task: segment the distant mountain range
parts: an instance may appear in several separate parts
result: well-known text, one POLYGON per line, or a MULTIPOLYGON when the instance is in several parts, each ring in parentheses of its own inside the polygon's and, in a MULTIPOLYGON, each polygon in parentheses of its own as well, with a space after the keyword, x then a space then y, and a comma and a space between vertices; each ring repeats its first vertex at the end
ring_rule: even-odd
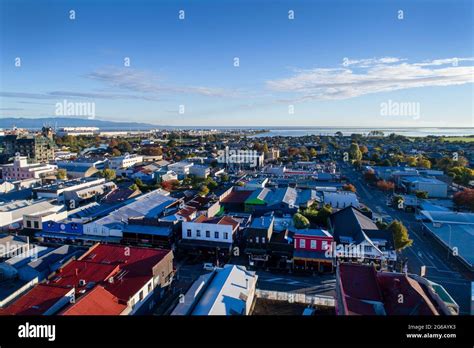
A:
POLYGON ((103 130, 115 130, 119 129, 128 130, 138 130, 158 128, 158 126, 146 123, 128 122, 119 122, 91 119, 63 117, 51 117, 47 118, 0 118, 0 128, 12 128, 15 126, 18 128, 39 129, 46 125, 47 126, 62 128, 60 127, 97 127, 103 130))

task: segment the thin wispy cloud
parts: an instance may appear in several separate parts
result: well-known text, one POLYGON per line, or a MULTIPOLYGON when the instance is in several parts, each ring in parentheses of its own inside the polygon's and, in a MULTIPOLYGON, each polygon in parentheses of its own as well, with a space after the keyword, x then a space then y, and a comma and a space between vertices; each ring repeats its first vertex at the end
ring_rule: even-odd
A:
POLYGON ((464 63, 473 62, 474 58, 452 58, 413 63, 409 63, 402 59, 390 57, 356 60, 345 60, 340 67, 330 68, 318 68, 295 71, 293 76, 288 78, 266 81, 266 87, 273 92, 292 93, 292 100, 333 99, 346 99, 374 93, 387 92, 412 88, 461 85, 474 82, 474 67, 464 63))
POLYGON ((43 93, 36 93, 14 92, 0 91, 0 97, 11 98, 37 99, 40 100, 56 100, 59 98, 74 98, 97 99, 136 99, 155 100, 159 100, 156 98, 144 96, 138 96, 130 94, 111 93, 91 92, 84 92, 62 91, 54 91, 43 93))
POLYGON ((202 86, 176 86, 166 83, 163 79, 151 72, 143 71, 127 68, 117 69, 119 68, 108 68, 99 70, 86 75, 87 78, 103 83, 108 87, 131 91, 136 93, 140 93, 144 96, 153 96, 158 97, 164 94, 192 94, 213 97, 230 97, 238 95, 236 91, 229 91, 222 88, 218 88, 202 86))

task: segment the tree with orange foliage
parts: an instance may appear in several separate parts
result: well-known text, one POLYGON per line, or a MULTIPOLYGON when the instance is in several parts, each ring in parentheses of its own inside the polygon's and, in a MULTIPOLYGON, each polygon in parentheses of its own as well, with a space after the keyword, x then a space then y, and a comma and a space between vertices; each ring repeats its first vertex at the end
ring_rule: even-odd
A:
POLYGON ((382 180, 378 180, 380 181, 377 181, 377 187, 382 190, 387 191, 392 190, 396 187, 395 186, 394 182, 382 180))
POLYGON ((474 189, 465 189, 463 190, 455 193, 453 197, 453 200, 457 207, 464 207, 470 210, 470 211, 474 211, 474 189))

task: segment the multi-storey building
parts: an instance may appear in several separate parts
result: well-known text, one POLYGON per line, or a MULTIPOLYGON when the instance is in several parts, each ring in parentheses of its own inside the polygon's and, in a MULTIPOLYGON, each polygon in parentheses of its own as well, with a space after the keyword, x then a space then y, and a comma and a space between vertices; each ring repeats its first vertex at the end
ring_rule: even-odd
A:
POLYGON ((18 154, 22 156, 26 156, 30 159, 36 162, 47 162, 55 159, 55 150, 56 146, 53 137, 53 133, 51 127, 43 127, 41 134, 28 134, 24 135, 12 134, 4 136, 3 141, 4 150, 3 154, 11 156, 18 154))

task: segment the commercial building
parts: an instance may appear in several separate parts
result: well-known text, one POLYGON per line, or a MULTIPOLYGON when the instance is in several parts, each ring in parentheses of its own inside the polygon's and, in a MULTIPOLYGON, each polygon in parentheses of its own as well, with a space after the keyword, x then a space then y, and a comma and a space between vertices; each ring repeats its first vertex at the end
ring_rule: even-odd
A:
POLYGON ((217 253, 227 255, 231 252, 232 246, 240 225, 239 221, 229 216, 214 217, 208 218, 204 215, 202 215, 197 217, 194 221, 182 223, 182 239, 179 245, 180 249, 199 253, 204 252, 217 253))
POLYGON ((113 169, 125 169, 133 166, 139 163, 143 163, 143 156, 138 155, 134 154, 126 154, 122 156, 113 157, 109 159, 109 167, 113 169))
POLYGON ((111 212, 105 217, 87 223, 83 226, 85 235, 105 237, 117 237, 121 238, 123 235, 122 231, 128 222, 129 218, 137 217, 158 218, 168 208, 176 203, 176 199, 169 197, 169 192, 159 189, 138 197, 132 202, 118 209, 111 212))
POLYGON ((294 269, 307 270, 317 272, 333 271, 333 256, 331 252, 331 248, 333 243, 333 238, 331 234, 324 230, 320 229, 296 229, 293 236, 294 244, 293 263, 294 269))
POLYGON ((404 186, 409 193, 414 193, 417 191, 422 191, 427 192, 429 198, 446 198, 448 185, 444 182, 440 180, 433 178, 429 178, 418 176, 409 176, 405 177, 401 180, 403 186, 404 186))
POLYGON ((383 230, 379 229, 375 223, 360 210, 352 206, 347 207, 332 214, 328 220, 329 228, 335 243, 332 247, 333 256, 342 260, 349 260, 363 262, 377 262, 382 264, 395 262, 397 257, 394 245, 393 234, 387 229, 383 230))
POLYGON ((183 301, 176 306, 171 315, 194 315, 198 316, 221 315, 250 315, 255 297, 256 285, 258 277, 255 272, 249 271, 243 266, 228 264, 223 268, 219 268, 208 274, 203 275, 197 279, 183 297, 183 301))
POLYGON ((97 127, 63 127, 58 130, 57 133, 58 136, 93 136, 99 134, 99 128, 97 127))
POLYGON ((26 314, 37 315, 41 314, 84 315, 122 315, 145 314, 150 312, 173 278, 173 253, 169 250, 160 250, 144 248, 96 244, 76 260, 70 262, 60 269, 44 283, 36 285, 33 289, 5 307, 2 314, 26 314))
MULTIPOLYGON (((20 228, 24 220, 24 216, 31 216, 45 213, 49 213, 53 214, 62 211, 65 207, 62 205, 56 205, 45 199, 40 199, 38 200, 21 200, 4 203, 0 202, 0 228, 8 229, 9 228, 20 228)), ((42 225, 38 225, 39 228, 42 225)))
POLYGON ((0 167, 2 174, 2 178, 6 180, 15 180, 38 179, 43 178, 49 175, 54 175, 57 169, 56 165, 45 164, 39 163, 28 163, 28 158, 25 156, 16 156, 13 163, 9 164, 5 164, 0 167))
POLYGON ((42 132, 38 134, 11 134, 3 136, 3 141, 4 149, 3 154, 11 156, 15 156, 18 154, 21 156, 26 156, 34 162, 46 163, 55 159, 55 151, 56 145, 53 139, 53 132, 51 127, 43 127, 42 132))
POLYGON ((449 255, 458 260, 466 267, 473 272, 474 268, 474 213, 463 213, 448 211, 430 211, 424 210, 420 212, 423 218, 422 227, 424 232, 431 236, 445 248, 450 250, 449 255))
POLYGON ((59 169, 65 169, 69 178, 80 178, 89 177, 95 174, 99 171, 105 169, 108 160, 100 160, 85 158, 79 158, 73 161, 57 161, 56 163, 59 169))
POLYGON ((458 315, 459 307, 442 286, 417 275, 400 273, 376 271, 374 265, 364 265, 349 263, 342 263, 337 266, 336 277, 336 315, 458 315))

